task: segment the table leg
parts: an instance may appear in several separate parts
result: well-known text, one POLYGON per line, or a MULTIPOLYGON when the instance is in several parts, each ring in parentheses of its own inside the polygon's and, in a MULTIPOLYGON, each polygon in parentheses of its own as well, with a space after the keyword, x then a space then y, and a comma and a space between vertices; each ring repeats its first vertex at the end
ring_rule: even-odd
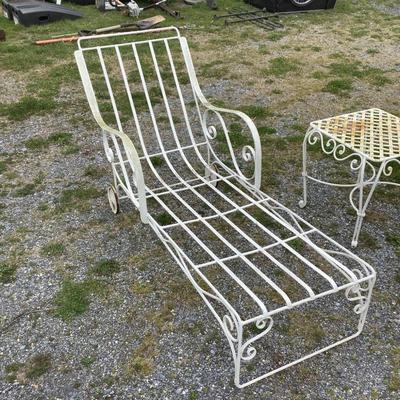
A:
POLYGON ((350 196, 351 200, 354 193, 357 189, 360 191, 359 196, 359 201, 357 213, 357 219, 354 231, 352 242, 352 248, 357 246, 363 220, 366 214, 366 210, 369 204, 373 194, 377 186, 385 164, 382 163, 374 179, 371 184, 371 188, 364 202, 364 190, 367 185, 365 179, 364 181, 365 173, 366 159, 362 158, 361 164, 358 177, 357 186, 351 191, 350 196))
POLYGON ((302 153, 303 157, 303 168, 302 172, 303 188, 303 199, 299 201, 299 206, 300 208, 304 208, 306 206, 307 202, 307 188, 308 190, 307 183, 307 149, 309 137, 314 131, 314 130, 310 128, 307 132, 303 141, 302 153))

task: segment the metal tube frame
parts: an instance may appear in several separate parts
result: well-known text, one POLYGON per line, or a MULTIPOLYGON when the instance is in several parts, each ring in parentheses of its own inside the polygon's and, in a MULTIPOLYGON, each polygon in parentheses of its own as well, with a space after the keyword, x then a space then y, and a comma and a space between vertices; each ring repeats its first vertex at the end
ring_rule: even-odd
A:
POLYGON ((367 208, 378 185, 383 184, 387 185, 400 186, 400 183, 381 180, 382 177, 389 177, 393 171, 393 166, 389 164, 396 163, 400 165, 400 156, 389 157, 381 161, 378 168, 377 161, 371 159, 364 153, 355 151, 322 132, 311 125, 306 134, 302 145, 303 163, 302 177, 303 183, 303 199, 299 201, 299 205, 302 209, 307 205, 308 195, 308 180, 331 186, 346 188, 352 188, 349 194, 349 201, 357 216, 351 244, 353 248, 357 247, 360 233, 364 217, 365 217, 367 208), (350 161, 350 171, 357 172, 357 182, 350 184, 343 184, 322 180, 311 176, 307 169, 308 159, 308 154, 307 150, 308 146, 317 144, 320 141, 322 153, 332 156, 338 162, 350 161), (346 150, 351 152, 346 154, 346 150))
MULTIPOLYGON (((234 381, 237 387, 242 388, 345 342, 359 335, 363 329, 376 277, 375 269, 318 230, 299 216, 261 191, 261 145, 257 129, 251 119, 244 113, 211 105, 204 96, 198 84, 186 39, 180 35, 176 28, 171 27, 139 32, 156 34, 171 30, 176 34, 166 38, 83 48, 82 43, 92 37, 84 37, 79 40, 75 55, 87 98, 94 117, 102 129, 104 146, 107 158, 111 165, 119 200, 126 198, 131 200, 140 213, 142 222, 149 224, 181 268, 219 323, 228 341, 234 361, 234 381), (354 311, 359 317, 357 331, 348 337, 245 382, 241 380, 241 364, 252 361, 257 353, 256 342, 267 335, 273 327, 273 317, 279 313, 335 293, 343 291, 348 300, 356 303, 354 311), (123 46, 130 46, 145 97, 156 140, 160 151, 150 154, 146 146, 120 49, 123 46), (139 156, 130 138, 123 132, 117 105, 108 74, 106 61, 102 53, 105 48, 114 50, 121 78, 126 90, 136 131, 143 155, 139 156), (139 43, 148 46, 176 149, 166 149, 159 130, 137 47, 139 43), (108 127, 101 116, 85 60, 85 51, 97 53, 119 130, 108 127), (176 129, 154 46, 156 42, 165 46, 169 66, 177 92, 185 124, 191 145, 183 145, 176 129), (196 142, 170 48, 171 41, 178 41, 190 80, 196 109, 204 136, 202 141, 196 142), (208 268, 217 266, 236 287, 241 296, 246 296, 258 311, 249 316, 241 315, 207 275, 208 268), (243 171, 231 142, 224 115, 232 115, 243 121, 250 134, 252 145, 244 145, 240 153, 244 162, 251 163, 253 173, 249 176, 243 171), (307 294, 300 300, 293 301, 288 294, 251 259, 251 255, 260 255, 265 260, 272 263, 304 290, 307 294), (238 260, 246 271, 276 292, 283 303, 280 307, 270 309, 249 284, 244 282, 230 266, 229 262, 238 260), (270 252, 277 247, 284 249, 303 264, 308 271, 324 281, 329 288, 319 292, 270 252), (321 257, 343 281, 336 279, 290 245, 295 240, 301 240, 312 252, 321 257), (262 230, 263 234, 273 241, 270 245, 262 245, 229 217, 232 213, 239 213, 250 225, 262 230), (222 256, 215 253, 193 229, 193 224, 199 224, 230 252, 230 256, 222 256), (248 212, 249 208, 255 208, 273 220, 276 224, 290 232, 290 237, 283 239, 248 212), (223 221, 239 235, 242 241, 252 247, 247 251, 239 251, 222 230, 212 224, 214 220, 223 221), (227 143, 230 163, 218 156, 214 145, 218 129, 208 121, 213 114, 227 143), (162 226, 147 209, 147 199, 154 199, 163 211, 170 215, 174 222, 162 226), (152 161, 155 156, 162 157, 168 170, 176 179, 175 183, 169 185, 152 161), (200 205, 207 206, 213 213, 205 217, 182 197, 186 193, 193 194, 200 205), (173 231, 178 229, 181 235, 187 235, 197 247, 188 249, 172 238, 173 231), (184 221, 178 214, 179 209, 173 209, 163 199, 168 195, 192 216, 184 221), (174 165, 173 156, 178 156, 193 178, 183 179, 174 165), (145 181, 142 165, 147 165, 160 186, 150 188, 145 181), (230 207, 226 210, 221 210, 199 190, 205 189, 230 207), (240 196, 245 202, 239 205, 232 198, 217 187, 216 183, 225 183, 234 195, 240 196), (205 172, 200 174, 186 154, 187 149, 194 151, 205 172), (195 264, 190 255, 197 249, 205 252, 210 260, 195 264), (313 242, 311 235, 316 235, 329 244, 329 248, 324 249, 313 242), (252 337, 244 333, 252 324, 261 331, 252 337), (357 264, 357 268, 350 268, 338 258, 344 258, 357 264), (207 158, 199 151, 204 147, 207 151, 207 158), (218 311, 222 308, 226 310, 222 314, 218 311)), ((121 34, 109 34, 101 37, 115 37, 121 34)), ((123 35, 137 35, 138 31, 123 35)))

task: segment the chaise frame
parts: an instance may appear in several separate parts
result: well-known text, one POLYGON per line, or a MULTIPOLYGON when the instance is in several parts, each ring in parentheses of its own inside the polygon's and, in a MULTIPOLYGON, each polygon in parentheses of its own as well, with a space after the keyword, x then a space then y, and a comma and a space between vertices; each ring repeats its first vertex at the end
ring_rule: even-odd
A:
POLYGON ((234 383, 241 388, 247 386, 356 337, 363 329, 375 280, 375 272, 371 266, 321 232, 290 210, 261 191, 261 145, 257 129, 251 119, 242 112, 214 106, 207 101, 198 84, 186 39, 173 27, 148 30, 139 34, 153 34, 155 38, 143 40, 127 40, 139 33, 101 35, 101 39, 114 39, 120 36, 122 43, 92 46, 87 43, 100 37, 80 37, 75 56, 86 95, 93 115, 101 129, 106 156, 112 167, 114 183, 108 190, 108 196, 113 213, 119 212, 119 201, 129 199, 139 211, 142 222, 150 225, 186 275, 217 320, 227 338, 234 360, 234 383), (257 343, 273 329, 275 315, 342 291, 348 300, 356 303, 354 311, 359 317, 355 331, 348 336, 244 382, 241 378, 242 364, 252 361, 257 355, 257 343), (159 151, 153 153, 147 149, 132 90, 121 51, 127 46, 131 49, 145 97, 145 101, 159 151), (162 96, 162 105, 165 109, 175 146, 171 149, 165 148, 147 85, 145 72, 142 67, 138 47, 147 45, 162 96), (119 73, 128 99, 142 156, 128 135, 124 134, 112 81, 109 77, 109 66, 103 54, 111 51, 116 58, 119 73), (156 45, 165 47, 170 70, 173 78, 190 144, 183 145, 174 123, 155 49, 156 45), (201 141, 193 135, 183 91, 178 79, 169 45, 174 42, 178 44, 182 52, 203 137, 201 141), (101 113, 86 59, 90 52, 98 57, 116 122, 115 129, 106 123, 101 113), (210 267, 218 268, 237 289, 240 304, 242 297, 258 310, 249 316, 241 312, 207 274, 210 267), (261 258, 272 265, 307 294, 296 301, 263 270, 263 265, 253 262, 254 255, 261 258), (285 251, 326 285, 326 289, 318 292, 297 273, 271 253, 278 249, 285 251), (240 262, 242 273, 256 277, 261 284, 274 292, 283 304, 272 308, 251 286, 252 281, 244 278, 230 266, 232 262, 240 262), (252 144, 246 144, 238 153, 230 139, 230 129, 225 119, 229 117, 238 118, 248 130, 252 144), (262 245, 229 217, 237 214, 272 242, 267 245, 262 245), (229 251, 230 255, 217 254, 193 229, 196 224, 214 236, 220 245, 229 251), (292 244, 299 241, 331 268, 332 274, 301 254, 292 244), (239 250, 215 223, 225 224, 250 248, 245 251, 239 250), (250 209, 261 213, 289 235, 283 238, 252 215, 250 209), (148 208, 150 199, 172 219, 166 225, 161 224, 148 208), (156 167, 154 160, 161 157, 166 168, 176 178, 176 182, 169 184, 156 167), (224 158, 217 154, 215 144, 217 135, 222 135, 227 144, 228 157, 224 158), (183 198, 186 193, 192 195, 210 211, 206 216, 183 198), (178 156, 182 165, 193 175, 191 179, 181 177, 171 158, 178 156), (194 247, 186 248, 170 232, 178 229, 181 237, 186 235, 194 243, 194 247), (204 169, 202 174, 185 153, 190 149, 204 169), (228 207, 223 211, 204 194, 204 189, 228 207), (155 188, 146 183, 145 166, 159 184, 155 188), (179 203, 180 207, 172 209, 164 199, 165 195, 179 203), (192 261, 195 253, 208 255, 203 262, 192 261), (181 207, 192 216, 185 219, 178 215, 181 207), (241 165, 253 165, 250 177, 241 165), (314 243, 314 237, 326 243, 326 249, 314 243), (229 195, 219 188, 221 184, 230 189, 229 195), (219 128, 210 122, 212 118, 219 124, 219 128), (248 333, 255 325, 256 333, 248 333), (241 198, 243 202, 234 201, 234 197, 241 198))

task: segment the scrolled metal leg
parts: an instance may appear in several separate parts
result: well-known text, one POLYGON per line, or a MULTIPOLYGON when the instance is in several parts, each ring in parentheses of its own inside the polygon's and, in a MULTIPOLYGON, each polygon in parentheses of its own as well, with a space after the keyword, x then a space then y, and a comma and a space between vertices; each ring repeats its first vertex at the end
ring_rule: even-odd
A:
POLYGON ((352 302, 357 302, 353 309, 356 314, 360 315, 357 334, 359 334, 362 332, 366 319, 371 299, 372 293, 376 278, 375 276, 362 284, 357 284, 351 287, 346 290, 345 295, 348 300, 352 302))

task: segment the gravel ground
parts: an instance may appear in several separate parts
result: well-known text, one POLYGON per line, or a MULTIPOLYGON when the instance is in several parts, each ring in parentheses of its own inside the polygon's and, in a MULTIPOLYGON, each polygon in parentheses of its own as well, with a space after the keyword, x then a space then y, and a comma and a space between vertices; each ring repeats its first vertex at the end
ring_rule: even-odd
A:
MULTIPOLYGON (((129 203, 122 203, 122 213, 115 216, 111 213, 104 193, 111 176, 106 163, 99 134, 91 119, 87 109, 71 109, 68 105, 83 97, 80 87, 62 88, 58 101, 67 114, 36 116, 13 124, 1 118, 1 158, 8 166, 0 175, 1 190, 0 207, 0 261, 16 267, 14 279, 0 285, 0 398, 5 400, 54 399, 272 399, 305 399, 394 400, 400 398, 400 329, 399 260, 396 249, 386 237, 397 234, 400 211, 397 188, 378 194, 371 205, 356 253, 377 269, 378 278, 364 332, 359 338, 243 390, 236 389, 233 384, 233 365, 229 347, 214 318, 149 226, 142 224, 137 213, 129 203), (90 291, 88 308, 84 313, 66 321, 58 317, 55 299, 63 283, 69 280, 96 285, 96 289, 90 291), (51 143, 41 150, 26 147, 26 141, 35 137, 47 138, 56 132, 72 133, 71 143, 51 143), (92 270, 101 259, 117 260, 120 268, 110 276, 96 276, 92 270), (91 194, 59 210, 66 192, 77 192, 83 188, 93 188, 91 194), (62 243, 63 250, 56 254, 45 253, 44 248, 50 242, 62 243)), ((290 155, 275 150, 271 141, 264 141, 265 161, 263 190, 295 211, 348 248, 356 218, 348 211, 347 192, 311 184, 309 206, 301 210, 297 206, 301 193, 300 142, 289 145, 290 155), (270 173, 275 175, 274 184, 268 185, 270 173)), ((339 110, 343 99, 328 93, 308 93, 300 102, 299 87, 285 81, 285 93, 278 95, 253 85, 240 87, 226 79, 208 78, 203 85, 206 96, 225 100, 231 106, 249 105, 249 99, 262 106, 286 107, 267 121, 278 130, 276 138, 294 135, 292 126, 299 118, 306 120, 324 116, 339 110)), ((354 94, 364 104, 380 95, 360 82, 354 94)), ((290 335, 288 356, 302 351, 307 341, 290 335)), ((0 101, 10 103, 23 96, 25 87, 22 82, 18 91, 0 93, 0 101)), ((313 174, 321 170, 334 171, 335 165, 327 159, 312 162, 313 174)), ((388 68, 396 72, 396 46, 388 45, 388 68)), ((272 351, 286 335, 279 333, 262 343, 272 351)), ((386 104, 382 97, 377 102, 395 107, 396 90, 389 87, 386 104)), ((332 314, 339 315, 344 299, 334 298, 332 314)), ((340 332, 340 318, 335 326, 332 322, 325 339, 340 332)), ((327 304, 321 303, 312 311, 311 316, 323 315, 327 304)), ((382 64, 382 57, 371 55, 367 62, 382 64)), ((6 88, 18 77, 5 76, 6 88)), ((302 326, 303 316, 302 312, 293 316, 302 326)), ((315 35, 315 27, 301 35, 315 35)), ((323 45, 322 32, 315 45, 323 45)), ((263 371, 261 362, 253 373, 263 371)), ((360 37, 358 45, 362 46, 365 39, 360 37)), ((397 12, 394 6, 386 12, 397 12)), ((303 326, 313 325, 310 319, 303 326)))

